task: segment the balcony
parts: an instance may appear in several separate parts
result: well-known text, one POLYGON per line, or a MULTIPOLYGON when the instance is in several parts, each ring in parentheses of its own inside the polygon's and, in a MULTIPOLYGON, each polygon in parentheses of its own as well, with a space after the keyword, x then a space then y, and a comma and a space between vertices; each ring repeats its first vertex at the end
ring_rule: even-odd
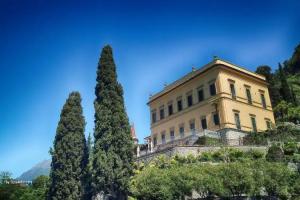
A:
POLYGON ((185 131, 184 136, 180 136, 180 135, 169 140, 168 140, 164 143, 159 144, 153 147, 153 145, 148 143, 146 148, 141 149, 139 153, 139 156, 147 155, 147 154, 156 152, 160 151, 176 146, 192 146, 197 141, 199 137, 204 137, 204 136, 212 138, 221 139, 221 133, 215 131, 207 130, 199 131, 195 130, 193 131, 186 132, 185 131))

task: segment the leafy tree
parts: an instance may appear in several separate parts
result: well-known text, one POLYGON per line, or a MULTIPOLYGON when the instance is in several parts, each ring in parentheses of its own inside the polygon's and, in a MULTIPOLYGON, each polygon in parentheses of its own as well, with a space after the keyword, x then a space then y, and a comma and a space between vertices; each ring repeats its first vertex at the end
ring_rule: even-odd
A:
POLYGON ((247 166, 247 163, 233 162, 234 163, 225 164, 221 165, 218 171, 218 176, 221 180, 223 184, 223 187, 226 189, 225 198, 227 195, 234 198, 235 196, 240 197, 244 194, 248 194, 249 195, 253 193, 255 182, 252 175, 252 171, 250 166, 247 166))
POLYGON ((175 192, 173 188, 174 184, 171 182, 170 177, 171 179, 170 174, 167 173, 167 169, 160 169, 155 167, 151 167, 144 170, 142 175, 137 176, 133 182, 132 181, 132 185, 131 189, 133 193, 133 194, 137 199, 144 200, 150 200, 154 199, 161 200, 171 200, 175 199, 175 192))
POLYGON ((281 163, 270 163, 266 162, 264 165, 264 171, 263 175, 264 181, 264 187, 267 193, 270 197, 273 197, 283 199, 289 199, 291 196, 293 187, 292 187, 291 183, 293 179, 293 173, 292 171, 288 169, 288 167, 281 163))
POLYGON ((273 78, 272 70, 270 66, 266 65, 260 65, 262 66, 258 66, 256 70, 256 74, 257 73, 261 75, 265 76, 267 82, 270 82, 273 78))
POLYGON ((295 104, 299 106, 300 102, 300 74, 298 71, 298 73, 293 75, 289 75, 287 78, 288 84, 290 85, 292 92, 295 103, 295 104))
POLYGON ((219 173, 219 169, 218 166, 203 164, 205 165, 198 165, 198 166, 191 169, 190 173, 194 173, 194 179, 192 183, 194 187, 195 190, 200 196, 214 199, 215 196, 224 196, 225 190, 223 186, 222 180, 218 177, 219 173))
POLYGON ((169 176, 170 181, 172 184, 170 189, 173 190, 173 199, 184 199, 185 196, 190 196, 192 193, 193 188, 194 190, 194 183, 193 178, 194 180, 194 175, 192 171, 191 173, 191 170, 194 171, 194 166, 193 168, 192 164, 189 164, 189 167, 179 167, 175 165, 174 165, 168 170, 166 170, 167 174, 167 176, 169 176))
POLYGON ((35 189, 46 189, 48 187, 49 181, 49 177, 44 175, 41 175, 39 176, 35 179, 32 181, 32 187, 35 189))
POLYGON ((39 176, 35 179, 33 180, 32 184, 32 188, 33 192, 32 192, 35 197, 34 199, 37 200, 44 200, 46 197, 47 192, 48 194, 49 182, 49 177, 44 175, 40 175, 42 176, 39 176))
POLYGON ((286 101, 280 101, 274 109, 275 114, 277 117, 277 121, 288 121, 296 123, 299 123, 300 119, 300 106, 295 106, 291 103, 287 103, 286 101))
POLYGON ((0 174, 0 184, 3 184, 9 182, 12 178, 12 173, 8 171, 1 171, 0 174))
POLYGON ((274 109, 275 114, 277 117, 279 119, 283 121, 286 121, 288 118, 288 113, 289 107, 293 106, 292 105, 291 103, 287 103, 286 101, 280 101, 274 109))
POLYGON ((287 69, 286 71, 292 74, 294 74, 300 72, 300 43, 295 49, 295 50, 292 56, 289 60, 287 64, 287 69))
POLYGON ((84 194, 83 180, 87 163, 87 153, 86 142, 84 132, 85 126, 85 122, 81 105, 81 98, 79 92, 72 92, 69 96, 64 105, 60 117, 60 121, 59 121, 54 142, 54 149, 51 151, 52 159, 50 177, 50 186, 48 194, 48 199, 53 200, 59 200, 63 199, 74 200, 82 199, 84 194))
POLYGON ((287 81, 287 80, 284 70, 283 71, 282 66, 279 62, 279 74, 281 86, 280 89, 280 93, 283 99, 288 102, 293 102, 294 104, 294 99, 292 95, 291 90, 287 81))
POLYGON ((109 46, 105 46, 102 51, 97 70, 97 82, 95 90, 96 98, 94 102, 95 112, 95 123, 94 136, 95 140, 94 144, 93 161, 93 179, 92 184, 95 195, 102 193, 112 199, 126 199, 129 191, 129 180, 133 172, 133 142, 130 133, 130 128, 127 115, 125 109, 123 95, 123 90, 121 85, 117 80, 116 68, 112 53, 112 48, 109 46))

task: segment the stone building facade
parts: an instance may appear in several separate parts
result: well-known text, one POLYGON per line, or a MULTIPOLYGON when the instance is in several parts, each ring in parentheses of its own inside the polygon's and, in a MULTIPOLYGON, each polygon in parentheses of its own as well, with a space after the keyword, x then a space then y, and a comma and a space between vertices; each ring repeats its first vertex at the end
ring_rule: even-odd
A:
POLYGON ((170 144, 180 144, 187 141, 183 138, 192 138, 193 135, 200 136, 205 135, 227 139, 227 141, 234 140, 234 144, 247 133, 252 131, 259 132, 272 128, 275 123, 267 84, 264 77, 232 63, 216 58, 198 70, 194 68, 191 72, 167 86, 161 91, 151 96, 148 103, 150 109, 151 127, 151 135, 145 138, 152 152, 163 146, 170 144))

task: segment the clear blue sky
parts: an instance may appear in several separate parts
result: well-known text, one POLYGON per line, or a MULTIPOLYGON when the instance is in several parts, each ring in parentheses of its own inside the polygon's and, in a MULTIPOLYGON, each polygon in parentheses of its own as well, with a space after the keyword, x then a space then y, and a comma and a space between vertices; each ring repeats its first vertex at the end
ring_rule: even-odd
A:
POLYGON ((38 162, 51 157, 47 154, 53 141, 60 111, 70 91, 77 90, 82 94, 84 111, 87 123, 86 133, 93 131, 93 104, 97 62, 101 49, 107 43, 113 47, 115 61, 117 65, 118 77, 124 88, 126 108, 131 122, 134 122, 140 142, 150 133, 148 108, 146 104, 150 93, 154 93, 163 88, 163 84, 172 82, 190 71, 193 65, 199 67, 212 60, 213 54, 254 71, 258 65, 267 64, 275 68, 278 62, 283 61, 291 55, 295 46, 300 42, 300 1, 252 1, 188 0, 184 1, 174 0, 100 1, 62 1, 46 0, 24 1, 9 0, 0 2, 0 152, 0 170, 8 170, 17 176, 38 162))

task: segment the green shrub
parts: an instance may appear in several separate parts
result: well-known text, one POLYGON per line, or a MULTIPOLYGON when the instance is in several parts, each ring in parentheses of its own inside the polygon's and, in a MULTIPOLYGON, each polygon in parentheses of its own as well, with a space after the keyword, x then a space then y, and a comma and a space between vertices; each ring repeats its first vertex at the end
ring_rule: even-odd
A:
POLYGON ((298 149, 298 146, 296 142, 292 141, 293 142, 288 142, 284 143, 283 148, 284 154, 287 155, 294 155, 292 154, 297 153, 298 149))
POLYGON ((202 136, 204 137, 199 137, 197 141, 193 144, 197 145, 212 146, 217 146, 222 145, 222 141, 221 143, 220 139, 208 137, 206 136, 202 136))
POLYGON ((296 142, 300 142, 300 129, 291 123, 280 123, 282 124, 278 124, 277 128, 263 132, 257 133, 253 132, 244 137, 243 141, 244 145, 267 145, 269 140, 269 142, 289 142, 293 141, 296 142))
POLYGON ((293 184, 292 186, 293 180, 293 171, 289 170, 287 166, 281 163, 270 163, 266 162, 264 166, 264 187, 267 193, 270 197, 276 197, 282 199, 290 199, 292 195, 293 191, 293 184))
POLYGON ((267 145, 268 143, 268 136, 267 132, 257 133, 259 132, 252 132, 250 133, 243 138, 243 144, 246 145, 267 145))
POLYGON ((265 152, 260 150, 252 149, 246 152, 246 156, 252 160, 264 159, 265 157, 265 152))
POLYGON ((204 153, 200 153, 202 154, 198 156, 198 160, 201 162, 206 162, 213 161, 212 152, 202 152, 204 153))
POLYGON ((188 168, 184 168, 177 166, 173 166, 172 168, 164 169, 153 167, 149 167, 142 172, 142 173, 137 175, 132 179, 131 184, 131 190, 134 197, 141 200, 150 200, 154 199, 161 200, 168 200, 179 199, 187 195, 191 195, 193 183, 190 171, 188 168))
POLYGON ((283 150, 279 144, 273 144, 273 145, 269 147, 266 157, 267 161, 275 162, 279 162, 284 160, 284 154, 283 150))

